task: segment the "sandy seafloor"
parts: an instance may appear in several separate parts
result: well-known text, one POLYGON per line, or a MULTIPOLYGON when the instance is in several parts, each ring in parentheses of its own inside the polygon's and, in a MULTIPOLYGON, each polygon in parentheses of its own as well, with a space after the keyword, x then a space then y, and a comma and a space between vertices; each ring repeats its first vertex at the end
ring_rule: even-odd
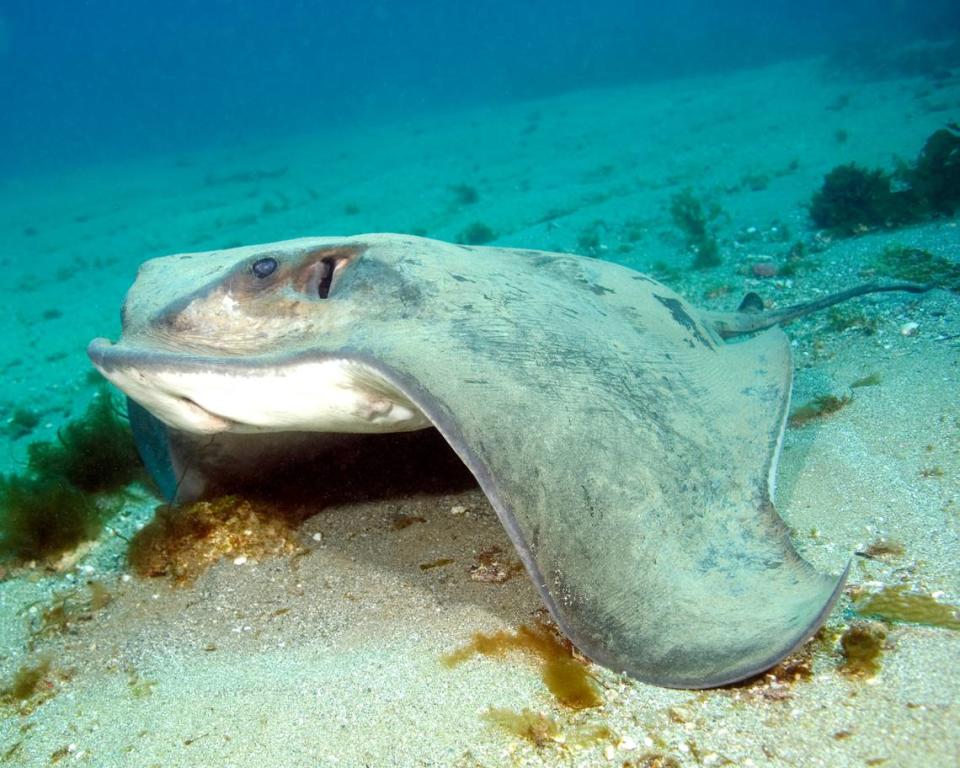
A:
MULTIPOLYGON (((306 557, 216 566, 189 589, 128 575, 122 538, 107 534, 61 573, 37 568, 9 569, 0 585, 0 674, 7 679, 25 658, 30 605, 47 606, 54 592, 97 578, 113 593, 113 602, 36 649, 54 654, 51 696, 31 714, 0 717, 0 765, 181 766, 483 766, 522 765, 955 766, 960 754, 960 632, 915 625, 893 625, 879 675, 863 682, 840 674, 841 655, 827 644, 816 646, 813 677, 769 696, 770 686, 698 692, 658 689, 591 666, 604 704, 576 713, 559 706, 541 682, 537 665, 518 653, 444 669, 438 659, 479 630, 511 629, 530 622, 541 604, 524 575, 499 585, 474 582, 467 571, 482 550, 510 544, 479 490, 330 505, 318 489, 317 513, 301 531, 306 557), (481 716, 490 706, 547 713, 570 735, 585 724, 605 724, 613 735, 581 749, 553 739, 540 747, 494 727, 481 716), (418 515, 427 521, 395 531, 397 514, 418 515), (426 572, 418 565, 440 558, 455 562, 426 572)), ((3 438, 2 470, 21 470, 28 441, 51 438, 67 418, 79 416, 95 390, 83 348, 93 336, 118 334, 119 306, 139 262, 151 256, 304 236, 398 230, 450 240, 476 219, 498 232, 493 244, 576 252, 583 231, 596 232, 595 253, 647 272, 659 260, 678 267, 669 284, 703 307, 733 309, 748 289, 781 306, 863 281, 872 257, 891 244, 912 245, 955 260, 960 258, 960 218, 822 243, 816 268, 789 278, 752 278, 749 263, 783 258, 792 241, 816 242, 804 204, 832 166, 849 161, 890 168, 894 157, 914 158, 929 133, 960 116, 960 79, 859 81, 828 73, 814 60, 717 77, 594 91, 359 130, 0 183, 5 342, 0 350, 0 405, 38 410, 42 423, 30 436, 3 438), (724 265, 695 273, 669 213, 670 196, 688 186, 719 203, 728 215, 717 221, 724 265), (458 205, 452 184, 475 186, 478 201, 458 205), (771 228, 787 225, 791 237, 782 243, 771 228), (750 176, 767 175, 767 183, 741 183, 750 176)), ((821 570, 837 572, 854 552, 883 537, 903 543, 904 555, 883 560, 855 557, 850 584, 903 583, 960 603, 960 323, 957 295, 938 290, 922 297, 888 294, 860 301, 859 309, 876 321, 876 333, 832 329, 823 315, 789 326, 796 357, 795 403, 825 392, 849 395, 851 382, 876 371, 881 385, 856 389, 851 405, 828 419, 786 433, 776 500, 802 554, 821 570)), ((113 526, 126 536, 150 518, 157 499, 137 488, 113 526)), ((839 631, 852 619, 844 596, 827 623, 839 631)))

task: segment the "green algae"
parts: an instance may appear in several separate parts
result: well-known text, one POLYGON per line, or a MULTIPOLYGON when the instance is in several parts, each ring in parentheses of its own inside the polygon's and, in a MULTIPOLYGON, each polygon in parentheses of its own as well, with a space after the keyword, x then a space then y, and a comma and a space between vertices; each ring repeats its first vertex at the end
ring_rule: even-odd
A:
POLYGON ((712 224, 723 212, 717 203, 705 206, 689 187, 671 198, 670 213, 677 228, 683 233, 687 245, 695 254, 693 265, 694 269, 705 269, 721 265, 721 260, 718 242, 712 224))
POLYGON ((128 424, 118 416, 115 405, 107 390, 102 389, 92 401, 81 418, 70 422, 58 432, 57 442, 45 441, 28 445, 28 471, 38 477, 61 478, 75 488, 92 493, 119 489, 138 477, 141 466, 128 424))
POLYGON ((141 466, 129 427, 117 414, 112 400, 105 388, 93 400, 81 418, 70 422, 58 434, 57 440, 37 442, 28 446, 27 471, 22 474, 0 475, 0 558, 11 558, 24 561, 48 558, 62 553, 99 534, 106 519, 115 512, 115 506, 97 498, 96 494, 117 490, 139 476, 141 466))
POLYGON ((0 476, 0 557, 23 561, 44 559, 60 554, 75 547, 78 543, 97 537, 105 520, 112 511, 106 506, 99 505, 93 497, 67 483, 62 478, 13 476, 0 476))
POLYGON ((872 266, 878 273, 901 280, 924 284, 929 284, 960 293, 960 263, 948 259, 921 249, 898 244, 888 246, 879 256, 874 257, 872 266))
POLYGON ((462 244, 473 245, 481 245, 496 239, 497 235, 493 229, 482 221, 474 221, 462 230, 457 236, 457 242, 462 244))

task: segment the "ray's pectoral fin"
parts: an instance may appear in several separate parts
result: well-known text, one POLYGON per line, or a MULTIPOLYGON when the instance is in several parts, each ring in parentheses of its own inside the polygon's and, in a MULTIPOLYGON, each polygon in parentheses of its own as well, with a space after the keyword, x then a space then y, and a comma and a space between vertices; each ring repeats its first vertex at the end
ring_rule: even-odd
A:
MULTIPOLYGON (((770 499, 788 404, 792 369, 788 341, 780 329, 771 329, 746 342, 727 345, 713 369, 706 368, 682 411, 661 396, 659 424, 617 435, 616 423, 593 424, 594 431, 622 444, 616 450, 594 451, 578 457, 578 470, 560 468, 550 482, 567 485, 564 494, 571 504, 586 489, 598 514, 568 514, 521 525, 542 577, 547 600, 564 629, 587 654, 612 669, 623 670, 644 681, 675 687, 705 688, 735 682, 767 670, 814 633, 827 616, 846 578, 819 574, 798 555, 770 499), (619 478, 604 482, 610 458, 616 457, 619 478), (650 457, 670 455, 670 460, 658 463, 650 457)), ((511 502, 515 510, 524 505, 520 490, 511 502)))

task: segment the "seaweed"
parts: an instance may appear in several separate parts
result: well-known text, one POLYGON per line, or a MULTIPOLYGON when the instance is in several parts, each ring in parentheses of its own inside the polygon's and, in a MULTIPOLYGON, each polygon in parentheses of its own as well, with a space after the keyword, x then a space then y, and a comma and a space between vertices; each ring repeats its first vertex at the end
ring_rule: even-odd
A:
POLYGON ((951 123, 927 137, 922 149, 913 163, 901 163, 894 174, 881 169, 868 169, 852 163, 837 166, 826 175, 821 188, 814 193, 809 206, 811 219, 817 226, 842 236, 859 234, 881 227, 891 227, 925 220, 939 216, 952 216, 960 202, 960 125, 951 123))
POLYGON ((836 166, 826 175, 821 188, 814 193, 810 205, 810 216, 816 226, 841 235, 851 235, 909 220, 902 208, 902 193, 894 192, 892 175, 880 169, 868 170, 854 163, 836 166))
POLYGON ((460 183, 449 186, 450 191, 453 193, 456 204, 461 206, 470 205, 477 203, 479 199, 479 195, 476 189, 472 186, 465 183, 460 183))
POLYGON ((81 419, 69 422, 60 432, 56 442, 38 442, 28 446, 28 471, 38 478, 59 478, 78 489, 92 493, 119 489, 137 478, 141 470, 141 465, 129 427, 117 414, 113 401, 106 389, 102 389, 92 401, 81 419))
POLYGON ((552 742, 558 742, 561 737, 561 729, 556 720, 546 715, 534 712, 525 708, 518 713, 508 709, 491 707, 482 714, 482 718, 493 725, 513 735, 526 740, 538 747, 543 747, 552 742))
POLYGON ((873 259, 873 267, 877 272, 895 278, 923 284, 932 284, 956 293, 960 292, 960 263, 952 261, 942 256, 932 254, 922 249, 899 244, 893 244, 886 247, 882 253, 873 259))
POLYGON ((559 703, 574 710, 600 706, 603 702, 584 664, 575 657, 573 648, 569 641, 560 638, 544 623, 538 621, 534 627, 522 626, 515 632, 501 631, 488 634, 479 632, 475 633, 471 642, 442 657, 442 663, 448 667, 454 667, 475 655, 502 657, 509 651, 518 650, 534 657, 540 662, 543 681, 559 703))
POLYGON ((904 555, 905 549, 902 543, 891 539, 879 538, 873 542, 863 550, 858 551, 854 554, 871 559, 875 559, 898 558, 904 555))
POLYGON ((850 388, 861 388, 871 386, 877 386, 881 384, 881 377, 879 373, 875 372, 858 379, 851 383, 850 388))
POLYGON ((827 326, 834 332, 839 333, 856 328, 864 335, 873 335, 878 330, 879 320, 875 317, 869 317, 861 311, 855 309, 835 307, 827 311, 827 326))
POLYGON ((59 432, 57 441, 36 442, 29 445, 27 471, 22 474, 0 475, 0 557, 26 560, 48 558, 73 548, 82 541, 97 537, 105 520, 114 510, 114 506, 98 500, 93 494, 119 489, 137 477, 141 466, 129 428, 116 414, 112 400, 106 390, 102 390, 81 418, 70 422, 59 432))
POLYGON ((475 221, 469 225, 457 235, 457 243, 472 245, 480 245, 492 241, 498 236, 489 226, 480 221, 475 221))
POLYGON ((12 475, 0 477, 0 558, 14 558, 22 561, 49 558, 71 549, 81 542, 96 537, 101 530, 106 517, 114 511, 105 505, 99 505, 93 497, 69 484, 61 477, 12 475))
POLYGON ((577 241, 578 252, 583 255, 589 256, 595 258, 599 256, 604 249, 600 235, 600 229, 606 229, 606 223, 599 219, 592 222, 583 229, 578 236, 577 241))
POLYGON ((56 593, 48 606, 42 610, 35 610, 38 604, 30 605, 27 612, 30 617, 29 635, 31 647, 39 640, 68 633, 76 622, 90 620, 96 612, 107 606, 112 601, 113 596, 105 585, 98 581, 91 581, 87 583, 88 593, 83 592, 79 587, 56 593))
POLYGON ((791 413, 788 419, 788 425, 795 428, 803 426, 812 421, 823 418, 840 410, 851 402, 852 398, 846 395, 840 397, 830 394, 824 394, 816 397, 812 400, 797 408, 791 413))
POLYGON ((6 430, 11 439, 17 440, 30 434, 40 424, 40 414, 31 409, 20 407, 16 407, 7 421, 7 425, 6 430))
POLYGON ((492 707, 482 713, 482 718, 493 725, 513 735, 521 738, 540 748, 552 743, 565 747, 584 748, 606 741, 615 741, 614 734, 607 725, 582 725, 564 730, 556 719, 544 714, 538 713, 526 708, 518 712, 509 709, 492 707))
POLYGON ((687 188, 671 197, 670 212, 675 224, 684 235, 687 247, 694 251, 695 255, 693 265, 695 269, 704 269, 717 266, 721 263, 718 242, 710 224, 721 215, 722 210, 715 202, 706 210, 691 188, 687 188))
POLYGON ((868 678, 873 676, 879 671, 880 661, 887 637, 887 629, 881 624, 876 622, 865 621, 852 623, 841 636, 841 646, 844 657, 844 661, 840 668, 841 672, 851 677, 868 678))
POLYGON ((853 607, 855 612, 862 616, 871 616, 885 621, 913 623, 955 630, 960 630, 960 608, 940 601, 932 595, 911 590, 905 585, 887 586, 878 592, 856 597, 853 607))
POLYGON ((921 207, 931 214, 953 215, 955 209, 960 202, 960 126, 952 122, 945 128, 939 129, 929 136, 913 167, 905 169, 902 173, 903 180, 909 184, 921 207))

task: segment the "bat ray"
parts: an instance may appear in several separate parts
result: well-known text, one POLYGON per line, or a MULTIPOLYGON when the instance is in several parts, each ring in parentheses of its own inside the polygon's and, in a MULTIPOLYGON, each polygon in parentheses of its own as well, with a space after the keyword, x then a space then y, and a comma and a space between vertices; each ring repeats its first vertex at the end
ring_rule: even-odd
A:
POLYGON ((860 293, 893 289, 924 290, 916 285, 867 286, 782 312, 703 313, 661 283, 619 265, 571 255, 449 244, 409 236, 378 234, 346 238, 314 238, 153 259, 143 264, 122 308, 122 339, 91 341, 88 353, 99 371, 129 396, 131 422, 144 460, 166 496, 186 501, 229 481, 229 475, 299 450, 312 433, 393 432, 435 427, 473 473, 501 520, 538 591, 562 631, 594 661, 656 685, 693 688, 719 686, 759 674, 793 650, 821 626, 847 575, 821 575, 797 554, 771 500, 793 377, 790 346, 778 323, 860 293))

